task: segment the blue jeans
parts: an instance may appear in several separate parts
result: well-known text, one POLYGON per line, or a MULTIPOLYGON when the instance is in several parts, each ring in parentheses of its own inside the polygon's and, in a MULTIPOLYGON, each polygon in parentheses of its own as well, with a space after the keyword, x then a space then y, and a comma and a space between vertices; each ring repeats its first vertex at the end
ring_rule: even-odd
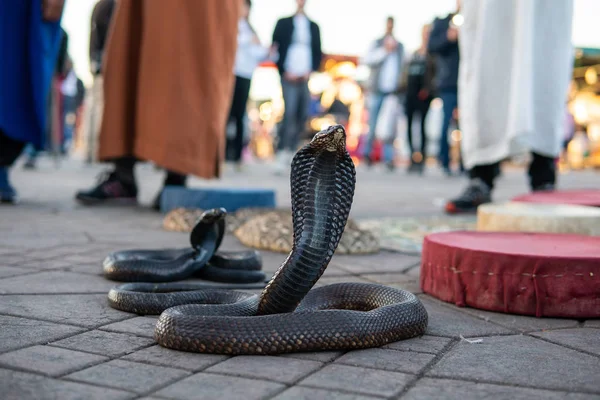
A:
POLYGON ((452 117, 453 111, 457 106, 457 90, 441 90, 439 96, 443 102, 443 119, 439 145, 439 153, 438 160, 444 169, 449 169, 450 161, 448 138, 448 131, 452 117))
MULTIPOLYGON (((371 96, 371 103, 369 109, 369 131, 363 152, 363 157, 365 158, 370 157, 375 139, 375 132, 377 120, 382 106, 383 101, 386 95, 381 93, 373 93, 371 96)), ((394 150, 393 143, 395 138, 394 134, 391 139, 387 141, 383 144, 383 162, 389 162, 393 161, 394 155, 394 150)))
POLYGON ((293 82, 289 82, 283 79, 281 81, 284 104, 284 115, 280 126, 279 137, 278 150, 288 150, 293 152, 297 151, 298 144, 301 136, 306 130, 306 121, 307 123, 310 104, 310 94, 307 81, 293 82))

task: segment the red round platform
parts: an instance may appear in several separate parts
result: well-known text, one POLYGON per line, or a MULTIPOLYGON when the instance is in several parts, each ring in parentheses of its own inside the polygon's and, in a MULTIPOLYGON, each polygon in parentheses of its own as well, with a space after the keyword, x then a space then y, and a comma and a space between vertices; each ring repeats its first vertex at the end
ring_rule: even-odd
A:
POLYGON ((455 231, 431 234, 425 237, 421 267, 420 283, 423 291, 441 300, 461 306, 467 306, 491 311, 545 317, 600 318, 600 237, 565 234, 551 234, 539 233, 455 231))
POLYGON ((512 199, 513 201, 520 202, 537 203, 574 205, 600 207, 600 190, 586 189, 581 189, 579 190, 541 191, 518 196, 512 199))

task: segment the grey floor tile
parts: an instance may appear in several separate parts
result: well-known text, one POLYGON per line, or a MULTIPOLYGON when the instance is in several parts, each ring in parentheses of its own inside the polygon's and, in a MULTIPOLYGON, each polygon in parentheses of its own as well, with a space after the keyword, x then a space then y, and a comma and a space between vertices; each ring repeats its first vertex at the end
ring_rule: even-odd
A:
POLYGON ((107 357, 49 346, 39 345, 13 351, 0 355, 0 365, 17 368, 50 376, 56 377, 88 367, 108 360, 107 357))
POLYGON ((365 395, 392 396, 401 391, 408 382, 412 379, 411 375, 401 373, 371 369, 335 364, 329 364, 321 370, 300 381, 299 385, 328 389, 334 389, 347 391, 365 395))
POLYGON ((60 338, 75 334, 84 330, 81 328, 59 324, 16 317, 0 315, 0 353, 5 351, 39 343, 43 343, 60 338))
POLYGON ((0 369, 0 380, 1 396, 3 400, 27 400, 31 399, 42 400, 50 399, 55 400, 104 400, 108 399, 121 400, 134 399, 136 395, 129 392, 84 384, 54 379, 34 374, 3 369, 0 369))
POLYGON ((515 332, 506 328, 477 318, 473 316, 458 310, 455 307, 443 305, 425 296, 420 297, 429 315, 428 326, 426 333, 432 335, 452 337, 460 337, 461 334, 465 337, 481 336, 499 334, 507 334, 515 332))
POLYGON ((132 353, 122 357, 122 359, 176 368, 197 372, 227 359, 229 356, 212 354, 202 354, 187 352, 173 350, 156 345, 132 353))
POLYGON ((146 393, 168 384, 168 383, 184 377, 190 373, 182 370, 119 360, 114 360, 106 363, 91 367, 66 376, 67 379, 99 385, 132 391, 138 393, 146 393))
POLYGON ((81 274, 63 271, 44 271, 39 273, 22 276, 18 276, 0 280, 0 294, 8 294, 17 293, 21 294, 70 293, 92 293, 96 292, 107 293, 116 284, 100 277, 92 277, 88 275, 81 274))
POLYGON ((316 361, 324 363, 330 362, 337 358, 343 354, 343 352, 333 351, 322 351, 318 352, 308 352, 288 353, 280 355, 278 357, 294 358, 306 360, 316 361))
POLYGON ((420 337, 395 342, 383 347, 396 350, 420 352, 424 353, 437 354, 452 340, 445 337, 438 337, 425 335, 420 337))
POLYGON ((102 330, 116 332, 129 333, 149 338, 153 338, 154 330, 158 317, 150 316, 139 316, 141 317, 136 317, 104 326, 100 328, 102 330))
POLYGON ((352 351, 347 353, 335 361, 336 363, 361 367, 380 369, 388 371, 411 373, 416 374, 420 372, 426 365, 432 361, 435 356, 431 354, 383 349, 368 349, 352 351))
POLYGON ((576 329, 565 329, 533 333, 533 336, 539 337, 555 343, 568 346, 600 356, 600 330, 593 329, 574 328, 576 329))
POLYGON ((423 378, 403 396, 401 400, 411 400, 434 399, 444 400, 448 399, 473 400, 532 400, 536 399, 543 400, 600 400, 600 395, 569 393, 535 389, 492 384, 461 381, 444 379, 439 379, 423 378))
POLYGON ((82 294, 74 295, 18 295, 2 296, 0 304, 0 314, 5 313, 20 316, 37 318, 64 323, 84 326, 90 328, 129 318, 131 315, 111 308, 107 303, 107 299, 105 294, 86 295, 82 294))
POLYGON ((562 328, 575 327, 579 324, 577 320, 570 319, 548 318, 538 318, 534 317, 510 314, 490 312, 471 308, 464 308, 464 311, 481 319, 494 322, 511 329, 521 332, 528 332, 562 328))
POLYGON ((112 357, 116 357, 131 353, 141 348, 153 344, 154 340, 122 333, 108 332, 98 330, 94 330, 51 343, 52 345, 75 350, 85 351, 91 353, 112 357))
POLYGON ((318 389, 306 387, 296 386, 286 390, 273 398, 273 400, 368 400, 381 399, 381 397, 376 397, 354 394, 338 392, 322 389, 318 389))
POLYGON ((474 344, 463 341, 458 344, 447 354, 428 372, 428 376, 483 380, 489 382, 522 385, 548 389, 600 392, 600 382, 597 378, 600 374, 600 363, 598 358, 571 350, 554 344, 526 336, 512 336, 492 337, 484 338, 482 343, 474 344), (493 362, 484 362, 488 360, 493 360, 493 362))
POLYGON ((217 373, 223 373, 278 382, 290 384, 305 376, 321 367, 322 363, 312 361, 270 356, 236 356, 209 368, 204 372, 217 373))
POLYGON ((168 399, 189 400, 239 399, 250 400, 258 400, 270 397, 286 387, 282 384, 261 380, 202 373, 198 373, 164 388, 153 394, 159 397, 168 399))

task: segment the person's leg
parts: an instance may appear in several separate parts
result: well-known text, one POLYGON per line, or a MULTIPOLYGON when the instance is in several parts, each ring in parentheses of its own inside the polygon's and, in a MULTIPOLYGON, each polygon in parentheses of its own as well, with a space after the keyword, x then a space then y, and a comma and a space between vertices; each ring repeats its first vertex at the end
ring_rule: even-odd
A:
POLYGON ((289 150, 292 154, 297 151, 301 137, 306 132, 306 123, 308 119, 311 98, 310 97, 310 92, 308 86, 308 81, 299 83, 298 98, 296 113, 297 128, 294 132, 294 134, 291 139, 289 150))
POLYGON ((236 77, 236 94, 238 97, 238 103, 233 111, 234 117, 236 121, 236 134, 233 143, 233 161, 237 163, 241 162, 242 153, 244 141, 244 118, 245 116, 251 80, 244 78, 236 77))
POLYGON ((449 154, 448 133, 453 111, 456 107, 457 103, 457 94, 453 91, 441 91, 440 96, 443 102, 443 118, 442 129, 440 134, 439 149, 439 161, 446 173, 450 174, 450 159, 449 154))
POLYGON ((407 141, 411 163, 412 166, 414 162, 413 156, 414 154, 413 138, 412 133, 413 116, 415 112, 415 102, 412 98, 407 100, 405 106, 405 112, 407 127, 407 141))
POLYGON ((478 206, 485 203, 491 202, 491 193, 494 187, 495 180, 500 173, 500 162, 490 164, 474 166, 469 172, 470 180, 469 184, 462 194, 446 203, 445 209, 447 213, 456 213, 475 212, 478 206))
POLYGON ((369 120, 368 124, 369 128, 369 131, 363 152, 363 158, 368 162, 366 163, 370 165, 372 161, 371 158, 371 154, 373 146, 375 139, 375 132, 377 120, 383 102, 384 96, 378 93, 372 93, 370 96, 370 102, 368 110, 369 114, 369 120))
POLYGON ((420 112, 421 116, 420 122, 421 134, 421 148, 422 160, 424 164, 427 156, 427 142, 426 121, 427 115, 430 107, 431 99, 428 99, 424 101, 423 100, 420 112))
POLYGON ((17 193, 10 183, 8 176, 9 170, 16 160, 20 155, 25 147, 26 143, 15 140, 6 136, 0 129, 0 203, 15 203, 17 200, 17 193))
POLYGON ((107 171, 102 174, 96 186, 90 189, 77 192, 76 199, 83 204, 88 205, 114 201, 123 202, 136 202, 138 190, 134 174, 134 167, 137 160, 133 157, 124 157, 113 160, 114 168, 112 171, 107 171))
POLYGON ((275 172, 278 174, 283 173, 290 165, 291 160, 290 157, 289 150, 292 146, 293 138, 298 127, 297 124, 297 114, 299 98, 298 92, 299 90, 297 84, 282 80, 282 91, 284 102, 284 114, 278 134, 279 140, 277 148, 278 150, 275 172))
POLYGON ((177 186, 186 187, 187 175, 181 174, 170 170, 166 170, 165 180, 164 178, 163 186, 155 197, 151 206, 154 210, 159 211, 160 209, 160 203, 163 191, 165 187, 170 186, 177 186))
POLYGON ((528 169, 529 180, 530 186, 533 191, 550 190, 554 190, 556 182, 556 162, 555 158, 549 157, 533 152, 532 153, 532 159, 528 169))

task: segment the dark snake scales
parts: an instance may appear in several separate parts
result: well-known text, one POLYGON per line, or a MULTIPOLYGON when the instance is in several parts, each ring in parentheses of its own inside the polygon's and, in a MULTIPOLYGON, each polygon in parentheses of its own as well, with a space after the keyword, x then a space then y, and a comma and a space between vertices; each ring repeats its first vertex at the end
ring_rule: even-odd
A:
POLYGON ((115 308, 140 314, 160 314, 154 333, 155 340, 164 347, 193 352, 227 354, 274 354, 305 351, 330 350, 346 350, 381 346, 391 342, 422 335, 427 327, 428 317, 426 310, 417 297, 406 291, 376 284, 356 283, 339 283, 312 289, 326 268, 334 253, 342 235, 351 207, 355 186, 355 167, 346 149, 345 132, 342 126, 336 125, 316 134, 312 141, 297 152, 292 161, 291 187, 294 245, 291 252, 260 295, 227 290, 195 290, 197 286, 182 284, 126 284, 111 290, 109 294, 109 303, 115 308))

